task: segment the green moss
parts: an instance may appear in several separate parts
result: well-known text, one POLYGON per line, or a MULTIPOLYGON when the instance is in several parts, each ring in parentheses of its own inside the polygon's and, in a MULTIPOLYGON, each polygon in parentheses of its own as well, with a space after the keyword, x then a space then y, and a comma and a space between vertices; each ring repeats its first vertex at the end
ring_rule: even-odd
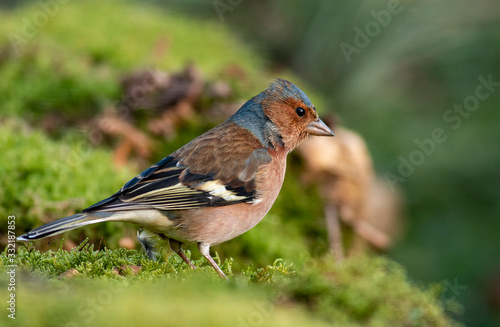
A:
POLYGON ((336 265, 330 260, 312 261, 299 271, 294 279, 285 284, 284 288, 286 293, 297 301, 306 305, 330 322, 342 325, 350 325, 353 321, 362 325, 379 326, 447 326, 451 323, 446 319, 442 307, 437 300, 440 294, 438 288, 423 290, 408 281, 405 270, 398 264, 382 257, 362 257, 349 260, 341 265, 336 265))
POLYGON ((6 120, 1 123, 0 134, 0 145, 2 149, 2 159, 0 163, 0 174, 5 177, 0 180, 0 197, 2 201, 0 208, 0 224, 6 224, 7 215, 16 215, 16 226, 18 231, 34 228, 42 222, 46 222, 69 215, 84 208, 117 191, 127 179, 134 176, 130 169, 116 169, 111 165, 112 157, 108 151, 101 149, 93 149, 83 135, 73 132, 60 141, 54 141, 50 139, 40 130, 33 129, 24 123, 13 120, 6 120))
POLYGON ((148 6, 133 4, 126 5, 117 1, 77 1, 61 6, 45 25, 31 29, 24 27, 34 23, 33 16, 42 11, 38 4, 20 8, 13 12, 0 12, 0 34, 5 36, 0 41, 0 93, 2 97, 1 111, 3 115, 23 115, 25 119, 37 122, 45 114, 51 114, 72 123, 78 118, 90 117, 106 105, 119 100, 119 76, 137 68, 145 68, 171 71, 180 69, 192 61, 210 78, 216 78, 231 65, 238 65, 247 76, 244 86, 237 88, 237 93, 246 98, 254 94, 271 79, 263 73, 262 58, 254 55, 245 44, 233 36, 226 28, 210 21, 194 20, 172 12, 163 12, 148 6))
POLYGON ((116 74, 104 68, 92 64, 80 56, 72 56, 53 49, 47 49, 40 45, 30 44, 17 55, 10 50, 5 53, 6 58, 0 64, 0 91, 3 96, 3 100, 1 106, 3 115, 22 115, 25 119, 38 122, 44 114, 52 114, 55 118, 73 122, 78 118, 88 118, 97 112, 104 103, 105 99, 116 98, 118 94, 118 86, 116 82, 116 74))
MULTIPOLYGON (((272 264, 261 268, 247 267, 240 273, 232 274, 232 260, 226 260, 220 267, 231 277, 229 282, 222 281, 205 260, 193 260, 197 270, 192 270, 175 255, 158 262, 151 261, 138 251, 121 249, 97 251, 85 242, 70 252, 62 250, 42 252, 32 247, 20 246, 17 253, 18 319, 31 326, 62 325, 72 319, 80 323, 88 318, 96 323, 117 325, 139 319, 137 315, 147 314, 142 318, 148 321, 170 325, 181 322, 188 325, 205 321, 204 326, 226 326, 245 323, 251 325, 259 320, 263 326, 286 323, 291 326, 322 326, 327 324, 331 326, 450 326, 454 323, 447 318, 439 301, 437 289, 421 289, 408 281, 404 269, 395 263, 382 257, 363 257, 348 261, 342 265, 335 265, 329 257, 318 260, 311 260, 304 266, 296 267, 279 259, 272 264), (113 269, 125 265, 141 265, 142 269, 136 275, 129 269, 118 275, 113 269), (79 272, 73 277, 57 280, 58 276, 72 267, 79 272), (98 308, 106 308, 105 314, 98 308), (204 319, 197 318, 201 313, 204 319)), ((0 255, 1 280, 4 284, 6 267, 9 263, 5 252, 0 255)))
POLYGON ((20 8, 14 12, 0 12, 1 21, 0 30, 5 37, 4 43, 14 46, 21 53, 31 46, 41 46, 52 54, 58 53, 63 56, 85 58, 93 64, 106 63, 119 70, 127 70, 134 67, 150 66, 168 70, 177 69, 193 59, 206 73, 212 76, 218 73, 229 64, 236 63, 251 73, 254 68, 262 64, 262 58, 253 56, 248 47, 223 26, 212 21, 188 18, 178 13, 163 11, 157 8, 132 2, 112 1, 101 2, 93 0, 73 2, 61 6, 54 16, 50 18, 47 24, 35 28, 36 32, 32 38, 23 34, 24 18, 29 22, 33 22, 33 16, 41 10, 38 4, 20 8), (20 43, 14 42, 20 38, 26 40, 20 43))

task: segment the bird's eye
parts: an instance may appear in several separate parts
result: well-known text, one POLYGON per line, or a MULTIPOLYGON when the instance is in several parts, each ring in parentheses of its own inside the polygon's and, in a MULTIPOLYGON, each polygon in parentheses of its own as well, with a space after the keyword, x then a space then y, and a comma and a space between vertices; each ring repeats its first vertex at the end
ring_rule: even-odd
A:
POLYGON ((305 110, 305 109, 301 107, 297 107, 295 110, 297 115, 300 117, 304 116, 306 111, 305 110))

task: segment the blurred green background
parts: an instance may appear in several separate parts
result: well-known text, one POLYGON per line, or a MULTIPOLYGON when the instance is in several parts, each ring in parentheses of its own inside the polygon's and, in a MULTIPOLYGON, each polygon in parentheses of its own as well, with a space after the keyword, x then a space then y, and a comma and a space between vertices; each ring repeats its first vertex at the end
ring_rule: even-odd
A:
MULTIPOLYGON (((234 100, 240 102, 259 91, 276 76, 288 77, 306 90, 321 113, 335 113, 339 122, 364 136, 374 160, 376 171, 404 190, 407 207, 406 231, 388 255, 407 269, 409 277, 418 283, 440 283, 446 287, 441 296, 464 304, 464 313, 453 318, 470 326, 495 326, 500 324, 500 198, 500 110, 500 6, 497 1, 346 1, 210 1, 190 0, 186 1, 112 2, 103 4, 96 2, 62 4, 46 24, 30 32, 25 43, 13 41, 13 33, 22 34, 25 21, 41 10, 40 3, 25 8, 19 1, 2 1, 0 24, 3 46, 0 52, 0 108, 3 124, 0 134, 4 153, 0 171, 3 176, 0 190, 2 217, 13 212, 25 221, 18 221, 18 228, 30 228, 37 223, 79 210, 113 192, 139 169, 130 166, 113 174, 106 165, 112 160, 104 147, 88 150, 87 139, 71 123, 91 117, 120 97, 118 79, 135 68, 153 67, 163 70, 179 70, 190 61, 198 65, 207 79, 224 80, 223 69, 230 64, 238 64, 245 73, 246 82, 234 81, 234 100), (62 117, 62 128, 52 135, 33 129, 48 114, 62 117), (435 129, 442 129, 447 140, 435 144, 434 152, 418 157, 419 141, 431 139, 435 129), (153 50, 163 38, 168 45, 168 52, 159 55, 153 50), (406 161, 414 163, 412 172, 402 175, 399 170, 406 161), (47 169, 55 157, 64 162, 63 169, 47 169), (87 167, 101 183, 89 184, 87 167), (478 94, 476 88, 490 78, 493 82, 478 94), (71 146, 64 150, 64 144, 81 145, 83 153, 71 146), (74 165, 67 152, 83 161, 74 165), (56 204, 69 198, 77 200, 62 206, 56 204), (20 137, 21 130, 31 130, 26 136, 20 137)), ((239 257, 247 264, 264 265, 279 256, 299 265, 307 260, 318 239, 324 239, 321 203, 312 189, 303 190, 291 171, 276 206, 259 228, 216 249, 226 257, 239 257), (291 203, 289 199, 298 195, 310 205, 291 203)), ((188 126, 150 160, 159 159, 217 121, 188 126)), ((120 227, 105 226, 110 244, 120 227)))

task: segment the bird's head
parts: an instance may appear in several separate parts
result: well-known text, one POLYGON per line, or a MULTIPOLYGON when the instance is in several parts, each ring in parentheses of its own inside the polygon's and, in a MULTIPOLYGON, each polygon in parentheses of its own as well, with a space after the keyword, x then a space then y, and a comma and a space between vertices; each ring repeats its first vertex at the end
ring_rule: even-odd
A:
POLYGON ((305 138, 309 135, 326 136, 335 136, 329 127, 319 118, 315 108, 311 101, 302 90, 288 81, 282 79, 278 79, 258 96, 264 113, 277 128, 284 144, 284 148, 289 152, 293 149, 305 138))
POLYGON ((283 149, 287 152, 292 150, 305 138, 309 135, 328 136, 335 136, 330 129, 324 122, 320 120, 314 106, 308 97, 296 86, 288 81, 282 79, 278 79, 263 91, 243 105, 229 120, 229 121, 247 129, 265 145, 276 148, 283 149))

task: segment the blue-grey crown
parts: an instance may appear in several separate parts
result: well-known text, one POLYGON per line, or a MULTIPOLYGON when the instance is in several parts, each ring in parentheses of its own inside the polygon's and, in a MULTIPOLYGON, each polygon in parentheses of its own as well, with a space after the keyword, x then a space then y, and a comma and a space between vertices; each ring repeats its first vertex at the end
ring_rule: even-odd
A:
POLYGON ((258 95, 261 96, 265 96, 273 98, 277 100, 285 101, 288 98, 295 98, 302 101, 306 106, 310 107, 314 107, 311 101, 303 91, 295 85, 288 81, 283 79, 278 78, 265 90, 258 95))

